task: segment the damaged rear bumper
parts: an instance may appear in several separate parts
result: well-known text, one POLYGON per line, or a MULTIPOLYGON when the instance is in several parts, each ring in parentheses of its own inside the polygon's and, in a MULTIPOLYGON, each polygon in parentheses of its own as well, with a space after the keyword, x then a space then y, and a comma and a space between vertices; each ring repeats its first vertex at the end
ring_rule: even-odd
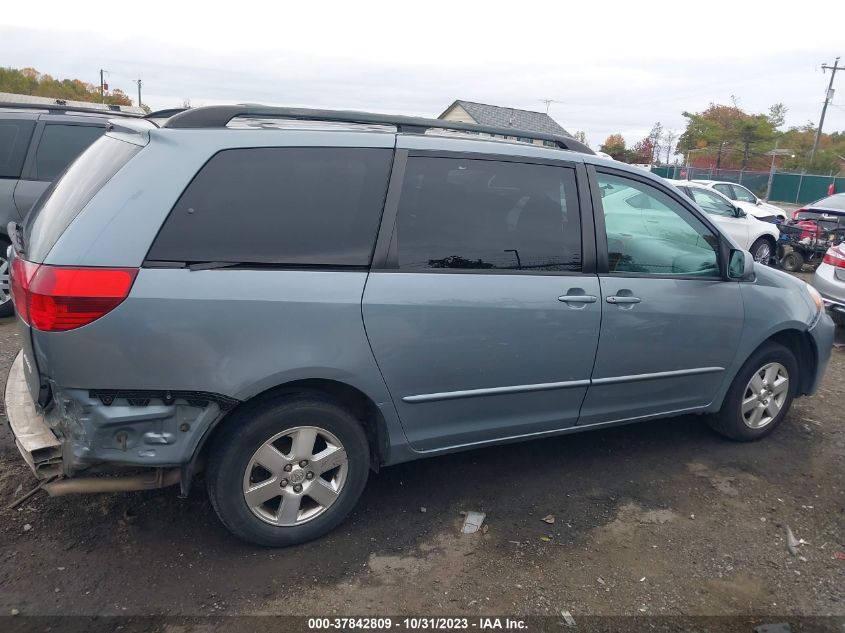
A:
POLYGON ((194 469, 200 443, 213 426, 237 401, 204 392, 137 391, 66 389, 51 382, 52 400, 44 412, 37 410, 25 380, 23 351, 14 360, 8 377, 5 392, 6 413, 19 451, 38 479, 46 479, 61 476, 74 478, 44 485, 50 494, 66 494, 70 492, 101 492, 148 489, 180 483, 185 492, 194 469), (109 470, 113 467, 130 468, 136 472, 128 476, 101 478, 80 478, 73 475, 92 468, 109 470))
POLYGON ((5 405, 6 415, 14 435, 16 445, 22 456, 37 478, 42 479, 53 477, 62 473, 62 448, 61 443, 46 422, 44 416, 37 412, 26 383, 23 366, 23 352, 20 352, 12 364, 5 388, 5 405))

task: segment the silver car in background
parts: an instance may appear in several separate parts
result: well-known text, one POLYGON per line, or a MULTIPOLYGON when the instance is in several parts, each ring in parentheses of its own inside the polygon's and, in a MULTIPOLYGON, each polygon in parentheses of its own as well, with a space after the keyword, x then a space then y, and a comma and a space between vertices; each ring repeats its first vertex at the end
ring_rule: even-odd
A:
POLYGON ((813 284, 821 295, 831 317, 838 326, 845 327, 845 243, 830 248, 825 255, 821 263, 816 270, 813 284))

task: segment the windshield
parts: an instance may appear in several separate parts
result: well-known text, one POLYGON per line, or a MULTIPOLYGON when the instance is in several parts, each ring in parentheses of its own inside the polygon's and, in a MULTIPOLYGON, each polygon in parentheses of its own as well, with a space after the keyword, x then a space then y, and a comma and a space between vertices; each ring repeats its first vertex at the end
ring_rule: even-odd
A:
POLYGON ((42 195, 23 223, 24 242, 28 260, 38 263, 43 261, 60 236, 99 190, 142 148, 136 145, 104 135, 77 158, 42 195))

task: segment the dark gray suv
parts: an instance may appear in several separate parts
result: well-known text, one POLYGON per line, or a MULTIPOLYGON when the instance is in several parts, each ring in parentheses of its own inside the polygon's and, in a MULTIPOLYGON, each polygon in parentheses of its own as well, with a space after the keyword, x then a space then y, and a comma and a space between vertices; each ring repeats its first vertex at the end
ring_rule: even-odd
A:
POLYGON ((37 199, 66 167, 105 132, 109 119, 118 116, 139 116, 144 112, 137 108, 96 104, 69 103, 65 101, 0 93, 0 317, 11 315, 13 310, 9 292, 9 270, 5 255, 9 242, 6 230, 9 221, 19 221, 26 215, 37 199))
POLYGON ((371 469, 443 453, 688 413, 704 414, 718 432, 742 442, 764 437, 783 420, 794 397, 814 393, 829 358, 834 329, 817 292, 800 280, 753 262, 691 199, 640 169, 599 157, 571 138, 418 118, 246 106, 216 106, 189 110, 162 122, 119 120, 66 171, 23 223, 10 224, 13 293, 24 343, 6 384, 6 410, 22 454, 51 495, 180 485, 183 496, 202 465, 211 501, 224 524, 239 537, 265 545, 288 545, 316 537, 339 525, 360 497, 371 469), (554 143, 552 148, 490 136, 521 136, 554 143), (119 466, 123 476, 95 476, 119 466))

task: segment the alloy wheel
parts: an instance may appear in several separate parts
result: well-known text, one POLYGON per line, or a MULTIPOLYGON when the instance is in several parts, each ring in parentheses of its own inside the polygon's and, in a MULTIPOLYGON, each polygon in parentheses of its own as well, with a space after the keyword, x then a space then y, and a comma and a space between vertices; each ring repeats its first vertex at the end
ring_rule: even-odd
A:
POLYGON ((4 305, 11 300, 10 279, 9 263, 5 256, 6 255, 0 255, 0 305, 4 305))
POLYGON ((788 394, 789 382, 789 376, 787 370, 781 363, 772 362, 765 365, 753 374, 745 390, 741 406, 741 414, 744 422, 749 428, 758 429, 766 426, 772 422, 782 410, 788 394))
POLYGON ((270 438, 256 450, 247 466, 243 478, 243 493, 246 504, 257 517, 270 524, 287 527, 304 524, 322 514, 337 501, 346 482, 348 470, 348 458, 342 443, 331 433, 321 428, 310 426, 302 426, 286 430, 270 438))
POLYGON ((771 258, 771 247, 769 243, 764 241, 757 249, 754 255, 754 260, 760 263, 764 264, 768 264, 771 258))

